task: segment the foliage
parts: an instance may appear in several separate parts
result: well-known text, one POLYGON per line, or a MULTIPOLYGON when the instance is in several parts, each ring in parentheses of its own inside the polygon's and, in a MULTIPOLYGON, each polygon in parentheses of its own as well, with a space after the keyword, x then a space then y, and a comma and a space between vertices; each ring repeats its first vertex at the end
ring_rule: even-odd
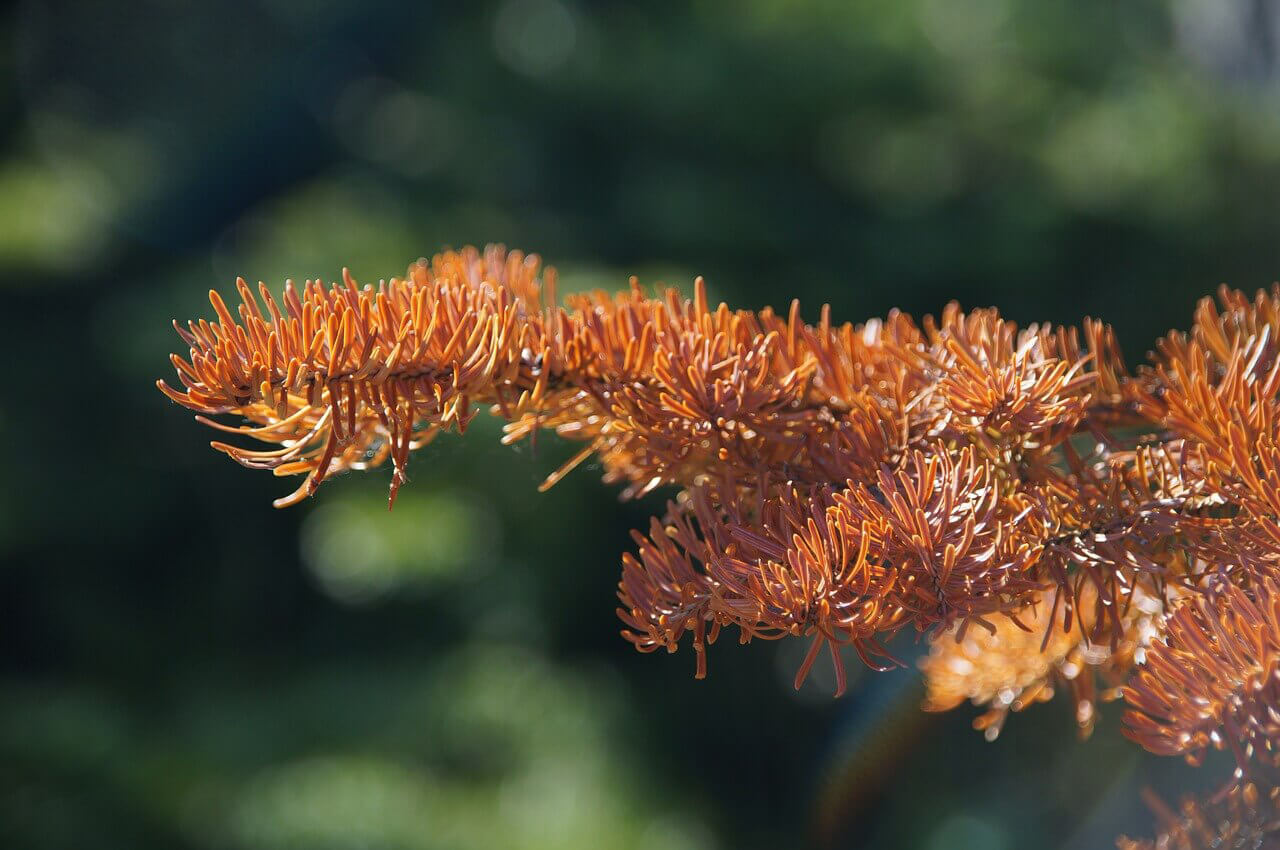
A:
POLYGON ((634 279, 628 291, 555 298, 555 273, 534 257, 492 246, 440 254, 379 287, 308 282, 300 296, 290 284, 280 303, 260 285, 265 311, 242 279, 238 321, 215 291, 209 295, 218 320, 175 325, 191 352, 172 359, 185 390, 158 388, 210 426, 281 446, 262 451, 212 444, 246 466, 306 477, 281 508, 313 492, 330 473, 392 462, 391 505, 405 479, 409 455, 447 429, 465 430, 479 403, 507 421, 504 442, 531 439, 544 427, 586 446, 544 482, 544 490, 593 452, 626 498, 671 485, 679 492, 624 559, 618 593, 625 638, 642 651, 676 648, 688 634, 705 677, 707 648, 725 627, 737 628, 741 643, 796 635, 812 641, 795 680, 799 689, 822 647, 829 647, 839 694, 847 681, 839 647, 850 645, 870 667, 895 661, 885 642, 904 627, 928 634, 937 650, 924 667, 934 680, 934 708, 956 703, 949 690, 994 707, 977 725, 997 732, 1007 707, 1041 698, 1051 675, 1074 683, 1077 722, 1086 734, 1092 727, 1095 667, 1113 678, 1139 667, 1126 694, 1128 734, 1153 752, 1201 761, 1206 747, 1230 747, 1237 760, 1236 783, 1267 777, 1280 762, 1276 717, 1280 715, 1280 601, 1276 585, 1280 548, 1280 285, 1251 299, 1223 288, 1220 311, 1202 300, 1190 334, 1169 333, 1151 366, 1129 375, 1110 327, 1088 319, 1080 330, 1039 324, 1021 330, 992 309, 964 313, 955 305, 919 324, 899 312, 859 325, 803 322, 797 301, 786 316, 711 306, 700 278, 692 299, 646 295, 634 279), (234 428, 206 417, 231 413, 253 424, 234 428), (981 643, 964 643, 971 628, 988 632, 981 643), (1038 646, 1019 633, 1043 634, 1038 646))

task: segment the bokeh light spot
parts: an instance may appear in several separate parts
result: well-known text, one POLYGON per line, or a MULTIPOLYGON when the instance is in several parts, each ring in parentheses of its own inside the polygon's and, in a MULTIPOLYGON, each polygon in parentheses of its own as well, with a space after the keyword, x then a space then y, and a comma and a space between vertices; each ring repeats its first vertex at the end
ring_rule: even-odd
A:
POLYGON ((366 499, 364 492, 324 503, 308 516, 301 533, 302 557, 323 590, 337 601, 349 604, 369 603, 394 593, 421 593, 465 572, 474 575, 487 570, 500 549, 501 527, 493 514, 470 497, 451 491, 404 494, 392 512, 379 500, 366 499))
POLYGON ((541 76, 556 70, 567 62, 572 55, 577 39, 577 20, 568 6, 558 0, 507 0, 500 8, 495 18, 493 35, 495 51, 499 59, 516 71, 531 76, 541 76))

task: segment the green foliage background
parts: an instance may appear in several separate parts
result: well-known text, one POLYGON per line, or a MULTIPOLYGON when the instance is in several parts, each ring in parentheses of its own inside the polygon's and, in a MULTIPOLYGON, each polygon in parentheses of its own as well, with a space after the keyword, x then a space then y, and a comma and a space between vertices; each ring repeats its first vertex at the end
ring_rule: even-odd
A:
POLYGON ((365 848, 1105 847, 1119 830, 1146 831, 1140 786, 1173 794, 1207 780, 1122 742, 1112 706, 1092 741, 1077 744, 1061 702, 1013 718, 995 745, 967 729, 972 710, 923 717, 916 671, 862 676, 846 699, 832 702, 823 669, 796 695, 788 686, 801 646, 715 646, 708 682, 692 681, 693 657, 639 656, 617 637, 613 593, 626 536, 662 503, 617 504, 587 468, 540 497, 534 487, 567 454, 564 445, 500 450, 492 421, 415 456, 400 506, 386 514, 381 472, 335 481, 301 509, 272 511, 288 484, 235 467, 205 447, 209 434, 152 388, 179 343, 168 320, 209 314, 205 291, 249 279, 388 277, 444 246, 497 241, 540 252, 563 271, 564 289, 623 286, 629 274, 686 286, 696 273, 734 306, 831 303, 838 319, 996 303, 1019 322, 1102 316, 1116 324, 1135 362, 1167 327, 1186 327, 1195 300, 1223 281, 1252 290, 1276 277, 1280 135, 1279 14, 1267 0, 905 0, 899 3, 720 0, 667 4, 534 0, 458 4, 277 0, 218 3, 190 0, 30 0, 4 11, 0 101, 0 343, 7 366, 0 404, 0 630, 0 834, 11 847, 365 848))

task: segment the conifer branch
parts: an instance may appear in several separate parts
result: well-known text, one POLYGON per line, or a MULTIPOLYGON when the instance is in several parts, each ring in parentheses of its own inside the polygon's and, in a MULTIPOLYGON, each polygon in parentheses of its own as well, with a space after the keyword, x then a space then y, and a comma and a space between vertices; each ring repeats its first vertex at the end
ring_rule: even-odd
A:
POLYGON ((174 325, 190 352, 171 358, 182 389, 158 381, 160 391, 217 430, 268 444, 257 450, 217 440, 211 445, 245 466, 305 478, 278 506, 296 504, 333 474, 392 462, 390 504, 405 481, 409 455, 446 430, 464 431, 481 405, 506 420, 503 443, 535 438, 546 429, 583 446, 543 489, 593 454, 626 499, 671 486, 676 495, 623 559, 618 595, 624 637, 642 651, 675 650, 688 635, 705 676, 707 648, 728 627, 743 641, 797 636, 810 642, 797 687, 826 648, 844 690, 843 646, 876 668, 895 664, 886 642, 905 628, 930 636, 928 708, 940 711, 968 699, 988 708, 975 724, 993 738, 1009 713, 1049 698, 1056 684, 1072 690, 1080 733, 1092 730, 1097 701, 1125 695, 1129 735, 1149 750, 1198 759, 1208 746, 1233 748, 1240 765, 1236 786, 1268 800, 1273 777, 1248 771, 1277 768, 1280 664, 1280 434, 1280 287, 1250 297, 1225 289, 1198 305, 1190 334, 1170 333, 1137 373, 1126 370, 1112 328, 1089 319, 1078 328, 1014 325, 992 308, 965 312, 954 304, 919 323, 897 311, 859 325, 833 323, 828 307, 809 325, 794 301, 785 315, 710 305, 700 278, 689 300, 672 290, 650 296, 639 287, 556 298, 556 274, 535 256, 494 247, 446 252, 410 267, 405 277, 362 287, 345 271, 341 284, 287 284, 280 297, 239 280, 235 313, 212 291, 213 319, 174 325))

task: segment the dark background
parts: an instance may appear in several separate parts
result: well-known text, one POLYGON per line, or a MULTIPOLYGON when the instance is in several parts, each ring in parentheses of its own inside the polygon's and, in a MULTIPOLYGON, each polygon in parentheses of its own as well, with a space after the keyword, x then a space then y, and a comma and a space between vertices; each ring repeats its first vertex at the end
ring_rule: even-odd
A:
POLYGON ((1083 745, 1061 700, 1014 718, 994 745, 967 728, 975 710, 923 716, 916 670, 864 676, 837 702, 825 664, 798 695, 789 684, 804 645, 716 645, 707 682, 694 682, 692 654, 641 656, 618 638, 614 599, 619 554, 662 503, 618 504, 586 467, 543 496, 534 487, 571 450, 557 444, 501 450, 495 423, 482 416, 466 439, 443 438, 414 458, 396 512, 385 512, 386 471, 335 480, 304 506, 280 512, 269 503, 294 485, 239 468, 205 446, 212 435, 153 389, 180 344, 168 320, 210 315, 205 292, 235 279, 335 278, 347 264, 362 281, 388 277, 445 246, 493 241, 540 252, 563 271, 563 290, 624 286, 629 273, 686 287, 696 273, 733 306, 831 303, 838 319, 995 304, 1019 321, 1077 322, 1088 313, 1114 322, 1133 362, 1221 281, 1253 290, 1276 277, 1280 133, 1277 4, 1223 0, 906 0, 899 2, 724 0, 666 4, 519 0, 450 5, 354 0, 57 2, 22 3, 0 15, 0 337, 5 366, 0 410, 0 843, 9 848, 742 848, 807 845, 880 848, 1105 848, 1117 832, 1148 829, 1139 787, 1173 795, 1209 778, 1142 754, 1119 736, 1116 705, 1083 745))

